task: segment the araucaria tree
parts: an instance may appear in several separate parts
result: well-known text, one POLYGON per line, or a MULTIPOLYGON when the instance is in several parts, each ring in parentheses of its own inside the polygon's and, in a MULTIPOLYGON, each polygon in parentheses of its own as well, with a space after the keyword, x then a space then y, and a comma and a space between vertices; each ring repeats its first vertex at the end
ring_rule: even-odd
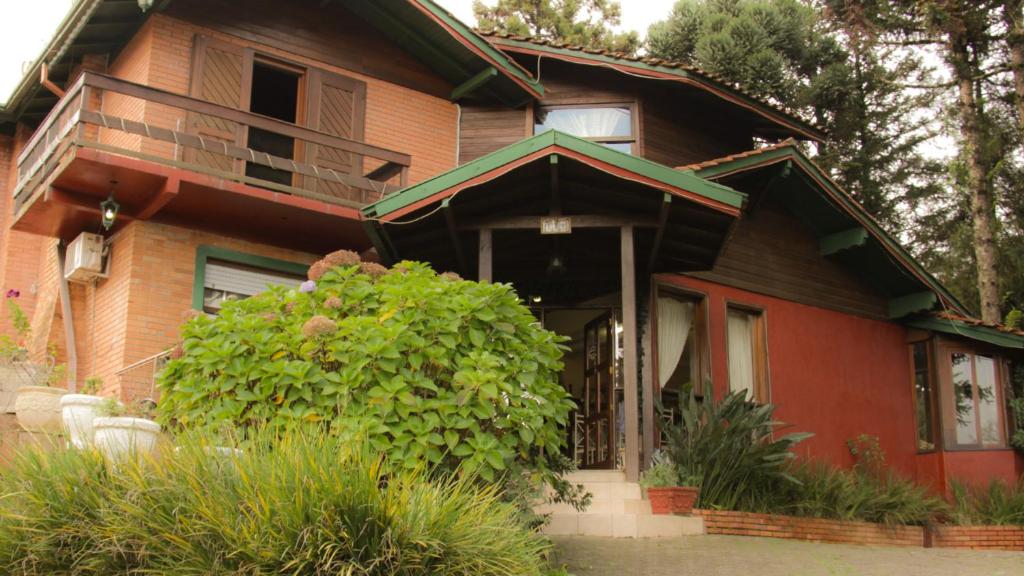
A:
POLYGON ((611 28, 620 24, 621 6, 617 0, 499 0, 492 8, 479 0, 473 2, 473 10, 480 28, 506 33, 559 41, 594 49, 604 49, 631 54, 637 50, 639 43, 638 35, 634 31, 616 32, 611 28))

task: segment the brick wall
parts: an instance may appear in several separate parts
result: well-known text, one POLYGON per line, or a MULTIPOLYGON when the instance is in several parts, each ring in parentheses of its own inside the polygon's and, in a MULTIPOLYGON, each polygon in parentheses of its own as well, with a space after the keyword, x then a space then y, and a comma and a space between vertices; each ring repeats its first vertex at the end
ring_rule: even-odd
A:
MULTIPOLYGON (((457 107, 449 101, 304 56, 239 38, 161 14, 153 15, 110 67, 110 74, 183 95, 189 92, 193 43, 195 35, 200 34, 256 49, 262 53, 358 79, 366 83, 365 142, 409 154, 413 157, 409 177, 410 183, 421 181, 454 167, 456 152, 457 107)), ((186 115, 178 109, 110 95, 104 101, 103 112, 137 120, 143 118, 151 125, 172 129, 182 126, 186 115)), ((115 136, 105 135, 105 141, 165 157, 174 157, 174 144, 152 141, 140 142, 137 137, 125 135, 115 136)), ((372 159, 367 159, 367 170, 374 165, 372 159)))
POLYGON ((1024 551, 1024 526, 942 526, 934 530, 932 536, 932 543, 933 547, 985 550, 1001 550, 1024 551))
POLYGON ((822 542, 890 546, 924 546, 924 528, 911 526, 889 527, 873 523, 796 517, 717 510, 695 510, 694 514, 704 518, 706 534, 714 534, 768 537, 822 542))

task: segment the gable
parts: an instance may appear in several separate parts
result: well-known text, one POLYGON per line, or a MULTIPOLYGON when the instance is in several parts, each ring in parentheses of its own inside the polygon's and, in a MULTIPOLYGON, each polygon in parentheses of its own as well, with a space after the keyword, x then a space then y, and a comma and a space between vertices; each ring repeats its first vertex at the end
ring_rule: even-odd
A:
POLYGON ((711 271, 690 273, 695 277, 734 287, 809 305, 880 319, 888 319, 888 299, 847 268, 819 254, 817 238, 813 231, 787 212, 778 199, 769 194, 756 203, 755 207, 738 221, 732 235, 711 271))

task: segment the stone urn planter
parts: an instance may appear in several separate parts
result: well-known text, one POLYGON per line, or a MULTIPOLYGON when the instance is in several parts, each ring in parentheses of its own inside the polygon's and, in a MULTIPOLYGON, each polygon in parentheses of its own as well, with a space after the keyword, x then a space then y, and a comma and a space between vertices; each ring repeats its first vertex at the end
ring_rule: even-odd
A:
POLYGON ((94 437, 94 420, 99 417, 101 408, 106 401, 104 397, 86 394, 67 394, 60 398, 61 414, 64 427, 67 431, 70 442, 75 447, 81 449, 92 445, 94 437))
POLYGON ((15 410, 18 423, 25 430, 29 432, 38 432, 50 434, 59 434, 62 430, 61 405, 61 398, 68 393, 65 389, 42 386, 24 386, 18 389, 15 401, 15 410))
POLYGON ((160 425, 154 421, 142 418, 128 417, 98 417, 93 420, 94 435, 92 440, 98 450, 110 459, 118 459, 131 455, 138 455, 150 453, 155 450, 161 429, 160 425))
POLYGON ((690 515, 699 495, 699 488, 691 487, 673 486, 669 487, 647 487, 647 495, 650 502, 653 514, 661 514, 690 515))

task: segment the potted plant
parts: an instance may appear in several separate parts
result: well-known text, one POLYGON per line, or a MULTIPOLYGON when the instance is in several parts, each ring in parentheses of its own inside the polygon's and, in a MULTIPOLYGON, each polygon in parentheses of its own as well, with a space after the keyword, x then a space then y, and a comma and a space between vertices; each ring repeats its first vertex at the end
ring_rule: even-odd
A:
POLYGON ((100 415, 100 410, 106 399, 96 394, 102 386, 102 379, 94 376, 86 379, 78 393, 65 395, 60 398, 61 409, 63 424, 68 434, 71 444, 77 448, 84 448, 92 444, 94 432, 93 427, 94 420, 100 415))
MULTIPOLYGON (((14 410, 19 424, 25 431, 58 435, 62 431, 60 399, 68 391, 48 385, 61 379, 64 374, 64 367, 55 363, 53 359, 55 355, 51 352, 48 363, 42 366, 29 361, 26 344, 30 334, 30 321, 15 300, 21 295, 17 290, 8 290, 5 297, 9 315, 17 337, 13 339, 6 335, 0 336, 0 384, 5 391, 15 391, 14 410)), ((10 402, 9 395, 5 403, 9 410, 10 402)))
POLYGON ((99 416, 93 420, 93 443, 107 458, 116 459, 126 455, 136 455, 152 452, 155 448, 161 429, 160 425, 151 419, 155 408, 155 402, 149 399, 140 400, 129 409, 111 397, 105 400, 99 408, 99 416))
POLYGON ((654 454, 653 464, 643 475, 640 482, 642 487, 646 490, 653 514, 675 514, 686 515, 691 514, 699 493, 699 478, 692 474, 681 474, 678 467, 667 457, 661 452, 654 454))

